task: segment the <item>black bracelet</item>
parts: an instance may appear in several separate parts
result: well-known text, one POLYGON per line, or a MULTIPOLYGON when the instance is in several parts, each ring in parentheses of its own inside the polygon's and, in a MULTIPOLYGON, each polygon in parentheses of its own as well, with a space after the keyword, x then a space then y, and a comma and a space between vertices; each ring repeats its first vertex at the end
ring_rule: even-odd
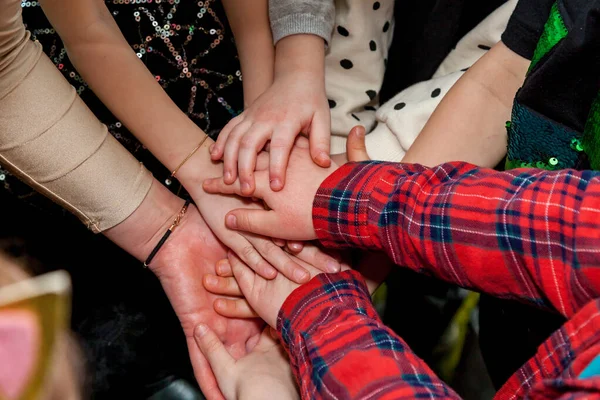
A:
POLYGON ((144 268, 148 267, 158 252, 178 225, 179 225, 182 219, 186 212, 191 201, 188 199, 185 203, 181 210, 171 225, 154 248, 144 263, 144 268))

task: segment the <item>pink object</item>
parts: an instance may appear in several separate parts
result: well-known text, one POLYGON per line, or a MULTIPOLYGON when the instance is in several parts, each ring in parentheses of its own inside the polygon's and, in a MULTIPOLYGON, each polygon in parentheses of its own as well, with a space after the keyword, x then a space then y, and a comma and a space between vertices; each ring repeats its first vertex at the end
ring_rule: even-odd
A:
POLYGON ((0 394, 9 400, 18 399, 23 392, 33 373, 38 359, 40 340, 40 332, 38 320, 32 312, 21 310, 5 310, 0 312, 0 394))

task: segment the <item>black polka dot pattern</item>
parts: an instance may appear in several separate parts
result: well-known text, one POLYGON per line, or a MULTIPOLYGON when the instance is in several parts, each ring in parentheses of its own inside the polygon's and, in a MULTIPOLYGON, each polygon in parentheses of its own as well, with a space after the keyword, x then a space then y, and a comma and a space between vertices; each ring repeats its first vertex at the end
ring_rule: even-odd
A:
POLYGON ((389 21, 385 23, 383 27, 383 31, 384 33, 388 31, 390 27, 390 23, 389 21))
POLYGON ((328 99, 328 103, 330 108, 331 109, 335 108, 337 104, 334 100, 328 99))
POLYGON ((402 102, 398 103, 394 106, 395 111, 396 110, 400 110, 403 109, 406 105, 406 103, 402 102))
POLYGON ((367 90, 366 93, 369 97, 371 101, 372 100, 376 97, 377 93, 376 91, 372 90, 367 90))
POLYGON ((373 5, 373 10, 377 10, 379 9, 381 5, 379 1, 376 1, 373 5))
POLYGON ((347 59, 344 59, 340 61, 340 64, 344 69, 348 69, 346 70, 353 68, 353 62, 347 59))
POLYGON ((486 50, 486 51, 491 49, 492 48, 486 45, 480 44, 479 43, 478 48, 482 50, 486 50))
POLYGON ((370 50, 372 51, 376 51, 377 49, 377 45, 375 41, 373 40, 371 40, 369 44, 370 50))
POLYGON ((349 31, 345 28, 342 26, 338 26, 337 29, 338 33, 342 36, 347 37, 349 36, 349 31))
POLYGON ((354 114, 351 114, 351 115, 355 120, 360 121, 360 118, 354 114))
POLYGON ((436 88, 436 89, 432 91, 431 96, 433 98, 434 98, 438 97, 441 93, 441 89, 440 88, 436 88))

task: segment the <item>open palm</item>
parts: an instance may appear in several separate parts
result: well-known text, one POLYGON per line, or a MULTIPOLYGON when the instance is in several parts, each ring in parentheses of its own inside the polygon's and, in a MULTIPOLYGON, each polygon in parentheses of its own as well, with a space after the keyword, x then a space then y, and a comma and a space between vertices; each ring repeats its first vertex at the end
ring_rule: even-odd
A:
POLYGON ((194 328, 200 323, 208 325, 218 336, 236 359, 246 354, 248 342, 257 342, 263 325, 262 321, 225 318, 214 311, 213 303, 217 296, 206 291, 202 284, 202 278, 206 273, 215 274, 216 261, 226 257, 227 251, 210 230, 194 206, 191 205, 182 222, 157 255, 152 267, 153 271, 159 279, 183 327, 185 334, 195 375, 205 396, 210 400, 223 398, 209 365, 197 346, 193 337, 194 328))

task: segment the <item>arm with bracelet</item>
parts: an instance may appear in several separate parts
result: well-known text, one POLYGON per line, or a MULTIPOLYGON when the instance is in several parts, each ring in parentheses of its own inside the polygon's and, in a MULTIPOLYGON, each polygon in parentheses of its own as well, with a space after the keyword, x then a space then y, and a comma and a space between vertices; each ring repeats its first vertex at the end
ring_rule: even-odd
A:
POLYGON ((146 260, 167 232, 171 232, 149 263, 149 267, 157 275, 177 314, 188 338, 191 358, 197 377, 209 398, 220 398, 211 370, 193 342, 191 329, 200 322, 207 323, 219 331, 219 336, 231 346, 242 344, 260 331, 255 321, 247 323, 219 317, 213 310, 213 297, 202 288, 201 281, 204 274, 215 271, 215 262, 226 255, 226 250, 210 230, 195 207, 191 205, 186 209, 183 201, 158 183, 144 167, 112 137, 76 94, 74 90, 42 51, 40 44, 31 40, 22 22, 20 2, 13 0, 1 0, 0 10, 0 164, 31 186, 74 214, 94 232, 100 232, 139 260, 146 260))
MULTIPOLYGON (((223 223, 223 217, 228 210, 241 206, 260 208, 257 204, 246 203, 233 197, 216 196, 207 194, 201 188, 201 179, 222 174, 222 166, 211 162, 208 150, 213 141, 186 116, 170 99, 125 40, 110 13, 102 2, 91 0, 45 0, 40 3, 45 13, 63 40, 71 61, 95 93, 108 108, 157 158, 162 164, 172 171, 190 194, 211 229, 224 244, 239 255, 258 272, 267 277, 273 277, 279 271, 296 280, 305 281, 309 279, 308 273, 283 251, 266 238, 249 235, 241 235, 226 228, 223 223)), ((330 258, 321 253, 317 257, 323 265, 330 258)))

